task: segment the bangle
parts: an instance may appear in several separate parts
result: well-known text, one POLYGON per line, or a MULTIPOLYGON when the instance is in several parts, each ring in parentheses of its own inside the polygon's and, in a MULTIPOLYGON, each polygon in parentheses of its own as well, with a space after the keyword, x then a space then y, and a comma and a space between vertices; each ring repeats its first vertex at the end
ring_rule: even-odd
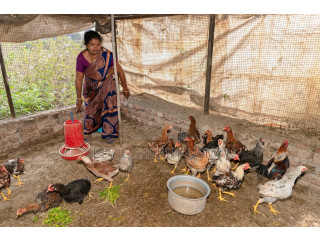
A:
POLYGON ((129 89, 125 89, 127 90, 123 90, 123 92, 129 92, 129 89))

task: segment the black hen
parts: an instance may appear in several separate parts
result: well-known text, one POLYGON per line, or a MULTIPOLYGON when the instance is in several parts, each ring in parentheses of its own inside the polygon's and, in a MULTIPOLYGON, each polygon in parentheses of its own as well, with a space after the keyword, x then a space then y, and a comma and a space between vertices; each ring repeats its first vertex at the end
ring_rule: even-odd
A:
POLYGON ((250 167, 259 166, 263 160, 263 149, 264 141, 261 137, 258 142, 256 144, 255 148, 249 151, 246 150, 241 152, 238 156, 239 160, 238 164, 249 163, 250 167))
POLYGON ((218 142, 219 139, 223 140, 223 135, 217 135, 213 138, 212 139, 212 135, 211 131, 207 130, 205 133, 206 139, 205 141, 203 137, 204 146, 201 149, 202 152, 207 151, 205 150, 217 148, 219 147, 218 142))
POLYGON ((23 184, 20 180, 20 174, 23 174, 24 170, 24 159, 22 158, 16 158, 18 159, 14 159, 8 160, 6 164, 5 163, 5 168, 11 173, 13 177, 18 179, 18 181, 17 185, 21 186, 23 184))
POLYGON ((60 183, 52 184, 54 185, 49 184, 48 191, 53 192, 57 192, 64 199, 69 203, 77 202, 82 205, 84 197, 88 194, 91 188, 91 184, 89 180, 85 179, 79 179, 71 182, 66 185, 60 183))
POLYGON ((181 132, 181 127, 180 130, 178 134, 178 141, 181 143, 185 142, 185 138, 188 137, 190 137, 188 133, 184 132, 181 132))
POLYGON ((288 146, 288 140, 286 139, 279 148, 275 156, 276 157, 271 158, 267 164, 267 165, 260 164, 257 170, 258 173, 270 179, 281 179, 281 178, 289 167, 290 166, 289 161, 287 148, 288 146))

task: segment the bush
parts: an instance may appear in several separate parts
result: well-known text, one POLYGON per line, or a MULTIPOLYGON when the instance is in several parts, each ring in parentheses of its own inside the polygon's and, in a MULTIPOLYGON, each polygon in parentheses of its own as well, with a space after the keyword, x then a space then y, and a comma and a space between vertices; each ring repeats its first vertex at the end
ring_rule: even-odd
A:
MULTIPOLYGON (((18 116, 29 114, 45 110, 68 106, 75 104, 76 95, 75 88, 75 75, 76 57, 83 48, 83 46, 80 41, 76 41, 66 36, 60 36, 54 38, 44 39, 22 43, 2 43, 2 47, 14 106, 17 117, 18 116)), ((1 73, 0 88, 0 119, 4 119, 11 116, 1 73)))

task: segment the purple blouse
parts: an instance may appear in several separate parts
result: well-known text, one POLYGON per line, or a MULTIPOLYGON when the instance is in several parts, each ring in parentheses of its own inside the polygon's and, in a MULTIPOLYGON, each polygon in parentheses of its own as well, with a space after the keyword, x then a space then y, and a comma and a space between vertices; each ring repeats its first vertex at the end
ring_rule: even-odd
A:
MULTIPOLYGON (((86 68, 91 64, 87 61, 82 52, 81 51, 77 58, 76 69, 76 71, 84 73, 86 68)), ((113 60, 110 64, 110 67, 114 66, 113 65, 113 60)))

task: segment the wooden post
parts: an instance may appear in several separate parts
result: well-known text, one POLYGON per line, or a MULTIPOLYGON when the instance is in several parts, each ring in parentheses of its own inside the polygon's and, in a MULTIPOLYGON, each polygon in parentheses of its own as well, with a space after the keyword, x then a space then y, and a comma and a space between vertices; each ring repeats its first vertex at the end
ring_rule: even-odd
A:
POLYGON ((119 133, 120 143, 120 147, 122 147, 122 140, 123 132, 121 119, 120 94, 118 79, 117 68, 117 57, 115 53, 116 53, 115 36, 116 35, 115 28, 114 14, 111 14, 111 19, 112 35, 112 39, 113 55, 114 69, 116 85, 117 95, 117 101, 118 115, 119 133))
POLYGON ((1 43, 0 44, 0 63, 3 77, 4 81, 4 84, 6 91, 8 102, 9 105, 12 118, 15 118, 15 112, 12 100, 10 88, 8 81, 8 78, 5 67, 4 60, 2 52, 1 43))
POLYGON ((205 91, 204 110, 204 115, 208 115, 209 114, 209 110, 210 92, 211 79, 212 61, 213 45, 214 41, 214 37, 215 21, 215 15, 210 15, 209 33, 208 44, 207 66, 206 71, 206 78, 205 91))

